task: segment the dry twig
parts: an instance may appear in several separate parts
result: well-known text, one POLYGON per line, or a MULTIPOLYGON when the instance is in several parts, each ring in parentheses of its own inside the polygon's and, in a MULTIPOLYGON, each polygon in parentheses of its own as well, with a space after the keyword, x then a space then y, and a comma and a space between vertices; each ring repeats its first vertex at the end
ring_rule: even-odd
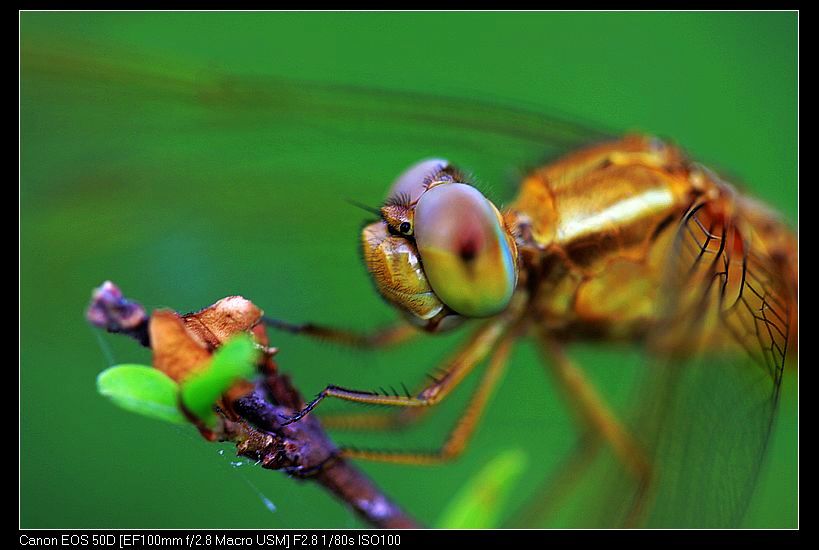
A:
POLYGON ((109 281, 94 291, 87 318, 90 323, 109 332, 128 335, 154 351, 154 364, 173 377, 172 368, 180 368, 179 361, 186 358, 185 346, 197 346, 209 353, 234 332, 249 331, 260 347, 267 350, 259 364, 261 375, 257 384, 236 384, 219 403, 220 422, 217 428, 207 428, 191 417, 205 438, 212 441, 230 441, 236 444, 237 454, 258 462, 263 468, 285 471, 295 478, 318 483, 352 508, 361 518, 374 527, 389 528, 412 528, 418 525, 379 490, 373 482, 347 461, 341 457, 316 418, 310 416, 297 423, 281 426, 281 418, 290 416, 304 406, 304 400, 286 375, 279 373, 272 356, 263 327, 258 321, 261 317, 261 310, 241 297, 226 298, 199 312, 180 316, 171 312, 161 310, 154 313, 154 320, 162 319, 164 324, 161 328, 139 303, 126 299, 118 287, 109 281), (188 340, 181 340, 174 330, 181 331, 188 340))

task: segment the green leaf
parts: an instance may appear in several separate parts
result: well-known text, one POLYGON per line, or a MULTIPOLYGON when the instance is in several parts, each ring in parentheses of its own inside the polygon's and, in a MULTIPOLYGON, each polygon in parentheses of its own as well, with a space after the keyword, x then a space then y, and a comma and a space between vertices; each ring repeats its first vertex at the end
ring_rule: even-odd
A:
POLYGON ((174 423, 186 423, 186 419, 179 409, 178 404, 179 387, 176 382, 160 371, 148 366, 127 364, 110 367, 99 374, 97 378, 97 388, 99 393, 107 397, 116 404, 126 410, 154 418, 174 423))
POLYGON ((187 409, 209 425, 215 420, 213 405, 219 398, 226 391, 240 378, 249 378, 254 375, 257 351, 251 338, 245 334, 241 334, 234 337, 223 345, 215 352, 209 365, 206 369, 193 375, 182 383, 181 395, 183 403, 187 409))
POLYGON ((524 472, 527 460, 526 454, 520 449, 511 449, 505 451, 487 463, 455 496, 449 503, 438 523, 438 528, 497 528, 503 510, 513 492, 516 482, 524 472))

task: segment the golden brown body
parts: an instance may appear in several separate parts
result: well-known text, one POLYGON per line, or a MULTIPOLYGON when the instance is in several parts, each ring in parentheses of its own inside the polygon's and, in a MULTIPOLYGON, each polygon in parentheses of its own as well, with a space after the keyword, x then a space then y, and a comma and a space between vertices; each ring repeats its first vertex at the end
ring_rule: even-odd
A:
POLYGON ((670 269, 687 280, 672 288, 680 314, 716 273, 718 280, 714 286, 724 298, 721 309, 730 308, 740 295, 751 302, 751 309, 759 309, 766 291, 768 307, 775 308, 773 338, 779 340, 777 330, 794 335, 790 344, 796 343, 796 244, 794 234, 766 207, 741 195, 705 168, 687 159, 678 148, 646 136, 631 136, 581 151, 532 172, 522 183, 520 194, 504 215, 516 234, 524 266, 522 278, 536 296, 532 305, 539 321, 557 334, 572 337, 594 335, 610 338, 639 338, 659 320, 661 291, 669 288, 670 269), (683 223, 687 212, 699 207, 687 222, 694 230, 689 232, 683 223), (755 283, 750 279, 748 266, 753 266, 755 283), (710 240, 703 229, 710 230, 710 240))

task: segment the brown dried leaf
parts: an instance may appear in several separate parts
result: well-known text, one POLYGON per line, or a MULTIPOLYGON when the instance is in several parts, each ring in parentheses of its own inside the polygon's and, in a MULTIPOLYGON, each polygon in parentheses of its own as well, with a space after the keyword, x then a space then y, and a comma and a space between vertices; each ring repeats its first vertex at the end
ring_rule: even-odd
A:
POLYGON ((263 314, 262 310, 249 301, 240 296, 230 296, 222 299, 210 306, 198 312, 187 314, 182 317, 186 327, 199 339, 212 349, 219 346, 236 333, 246 331, 258 324, 263 314))
MULTIPOLYGON (((149 329, 154 355, 154 366, 178 382, 207 367, 213 351, 237 333, 248 331, 259 344, 264 346, 268 343, 264 328, 259 322, 263 312, 251 302, 239 296, 225 298, 198 312, 181 316, 169 310, 157 310, 152 315, 149 329)), ((234 400, 244 396, 253 391, 254 384, 246 380, 238 380, 224 395, 224 402, 219 406, 230 405, 234 400)), ((262 356, 260 360, 265 368, 265 372, 275 372, 275 366, 270 357, 262 356)))
POLYGON ((150 339, 153 350, 153 366, 163 372, 176 381, 180 382, 191 374, 203 369, 210 359, 211 353, 203 344, 193 338, 178 314, 169 310, 155 310, 152 314, 149 327, 150 339))

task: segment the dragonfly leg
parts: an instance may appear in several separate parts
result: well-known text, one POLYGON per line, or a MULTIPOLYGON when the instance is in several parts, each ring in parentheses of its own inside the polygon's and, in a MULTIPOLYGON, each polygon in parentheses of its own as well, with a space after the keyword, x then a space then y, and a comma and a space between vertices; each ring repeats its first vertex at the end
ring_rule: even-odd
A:
MULTIPOLYGON (((360 413, 343 413, 321 416, 321 422, 325 428, 347 430, 385 431, 402 430, 414 425, 423 418, 431 409, 427 407, 410 407, 395 413, 374 413, 370 412, 360 413)), ((523 330, 517 327, 517 331, 523 330)))
POLYGON ((264 316, 261 321, 268 327, 295 334, 302 334, 318 339, 349 346, 370 349, 389 347, 403 343, 420 334, 419 330, 407 323, 400 323, 377 330, 371 333, 363 333, 327 327, 311 323, 295 324, 264 316))
POLYGON ((322 414, 320 418, 322 425, 326 428, 342 430, 383 431, 402 430, 415 424, 423 418, 430 409, 426 408, 406 408, 397 412, 387 413, 375 413, 371 412, 355 413, 322 414))
POLYGON ((420 465, 431 465, 454 459, 462 453, 471 439, 489 401, 498 385, 507 366, 511 346, 519 335, 518 331, 510 331, 499 342, 492 355, 488 366, 466 409, 439 449, 429 452, 407 452, 349 449, 340 449, 343 457, 393 463, 420 465))
POLYGON ((423 407, 435 405, 447 396, 488 354, 501 335, 508 329, 512 316, 502 315, 481 326, 468 341, 446 364, 443 374, 421 390, 417 395, 395 395, 348 389, 330 385, 323 390, 299 412, 285 421, 283 426, 299 420, 311 411, 325 398, 332 397, 348 401, 368 404, 409 407, 423 407))
MULTIPOLYGON (((653 477, 653 469, 650 461, 636 439, 606 404, 593 385, 584 375, 581 369, 574 364, 566 354, 562 346, 547 336, 542 335, 538 340, 550 371, 562 389, 569 397, 571 406, 592 438, 599 438, 610 445, 615 455, 634 478, 638 484, 635 498, 626 520, 627 524, 638 521, 646 501, 653 477)), ((588 452, 594 454, 598 446, 592 442, 588 452)))

